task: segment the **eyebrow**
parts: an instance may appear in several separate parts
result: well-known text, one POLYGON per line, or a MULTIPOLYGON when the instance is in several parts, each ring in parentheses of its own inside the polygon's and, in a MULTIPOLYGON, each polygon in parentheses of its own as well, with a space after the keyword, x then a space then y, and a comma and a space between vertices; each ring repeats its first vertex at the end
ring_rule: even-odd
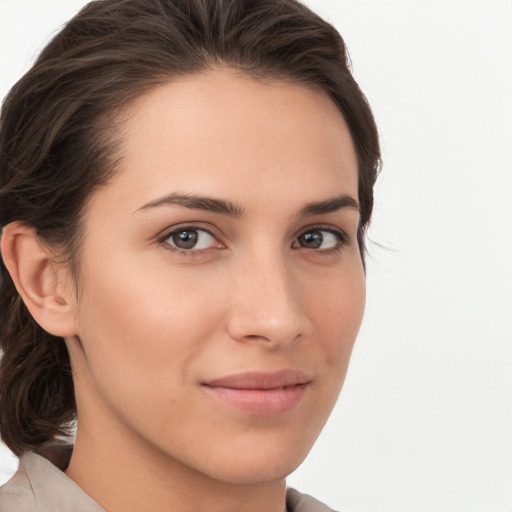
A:
MULTIPOLYGON (((244 207, 230 201, 205 196, 184 194, 172 193, 145 204, 135 211, 139 211, 162 206, 171 206, 175 205, 184 207, 190 209, 201 210, 236 218, 241 218, 247 213, 244 207)), ((358 203, 353 197, 343 194, 329 199, 309 203, 303 207, 298 216, 300 218, 326 214, 335 212, 345 208, 353 209, 359 212, 360 208, 358 203)))
POLYGON ((176 205, 191 209, 201 210, 228 216, 238 218, 244 217, 245 209, 241 206, 229 201, 204 196, 172 193, 145 204, 141 207, 137 209, 137 211, 164 206, 171 206, 176 205))
POLYGON ((333 198, 307 204, 301 211, 299 215, 301 217, 306 217, 331 213, 344 209, 353 209, 360 213, 359 203, 351 196, 344 194, 333 198))

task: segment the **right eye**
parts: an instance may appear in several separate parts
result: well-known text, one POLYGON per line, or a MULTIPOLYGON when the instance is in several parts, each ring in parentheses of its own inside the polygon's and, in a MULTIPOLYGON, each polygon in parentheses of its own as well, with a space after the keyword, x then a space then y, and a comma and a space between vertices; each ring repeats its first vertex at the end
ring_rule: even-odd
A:
POLYGON ((208 231, 197 228, 182 228, 169 233, 163 241, 163 242, 170 246, 171 249, 187 252, 194 252, 222 246, 208 231))

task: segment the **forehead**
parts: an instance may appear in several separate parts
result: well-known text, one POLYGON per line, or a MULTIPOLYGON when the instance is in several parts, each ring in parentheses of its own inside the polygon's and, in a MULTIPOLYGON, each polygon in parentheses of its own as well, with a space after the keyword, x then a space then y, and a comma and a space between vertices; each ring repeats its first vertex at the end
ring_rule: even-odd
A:
POLYGON ((316 200, 320 196, 331 197, 337 193, 350 193, 357 199, 357 160, 354 147, 347 124, 333 101, 320 89, 281 81, 260 81, 229 69, 218 69, 187 77, 160 86, 134 102, 127 111, 121 130, 122 150, 118 176, 115 181, 117 191, 136 208, 140 204, 154 200, 156 194, 177 192, 237 197, 237 202, 251 203, 260 194, 268 200, 285 194, 305 201, 316 200))

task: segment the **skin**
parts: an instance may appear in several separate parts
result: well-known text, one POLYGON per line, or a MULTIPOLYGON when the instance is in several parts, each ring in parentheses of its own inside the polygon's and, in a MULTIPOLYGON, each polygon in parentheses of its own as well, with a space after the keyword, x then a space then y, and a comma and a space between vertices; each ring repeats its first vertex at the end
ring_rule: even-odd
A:
POLYGON ((60 320, 47 320, 46 328, 65 337, 71 355, 77 400, 78 424, 75 448, 67 474, 108 511, 284 511, 285 477, 303 461, 323 427, 338 397, 364 310, 365 278, 356 237, 360 212, 346 198, 356 203, 358 188, 356 153, 345 121, 325 92, 290 83, 257 81, 228 69, 216 69, 161 86, 130 105, 123 127, 122 159, 115 180, 92 194, 84 219, 85 232, 81 257, 79 300, 68 272, 54 266, 41 278, 48 296, 55 289, 54 310, 60 310, 60 320), (206 391, 203 382, 247 371, 275 372, 284 369, 300 370, 311 378, 298 404, 282 413, 263 417, 219 402, 206 391), (188 197, 206 196, 234 204, 237 212, 216 212, 160 201, 172 193, 188 197), (195 249, 176 250, 171 232, 177 229, 200 236, 195 249), (308 205, 344 196, 335 211, 303 213, 308 205), (304 233, 324 236, 318 248, 304 243, 304 233))

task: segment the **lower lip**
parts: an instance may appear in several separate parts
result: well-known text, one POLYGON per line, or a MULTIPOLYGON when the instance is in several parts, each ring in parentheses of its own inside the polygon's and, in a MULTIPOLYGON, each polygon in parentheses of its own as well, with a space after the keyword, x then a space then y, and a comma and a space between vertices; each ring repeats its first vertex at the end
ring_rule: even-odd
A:
POLYGON ((273 416, 281 414, 293 409, 301 402, 305 392, 306 384, 302 384, 276 389, 243 389, 209 386, 205 386, 205 389, 218 400, 228 405, 254 415, 263 416, 273 416))

